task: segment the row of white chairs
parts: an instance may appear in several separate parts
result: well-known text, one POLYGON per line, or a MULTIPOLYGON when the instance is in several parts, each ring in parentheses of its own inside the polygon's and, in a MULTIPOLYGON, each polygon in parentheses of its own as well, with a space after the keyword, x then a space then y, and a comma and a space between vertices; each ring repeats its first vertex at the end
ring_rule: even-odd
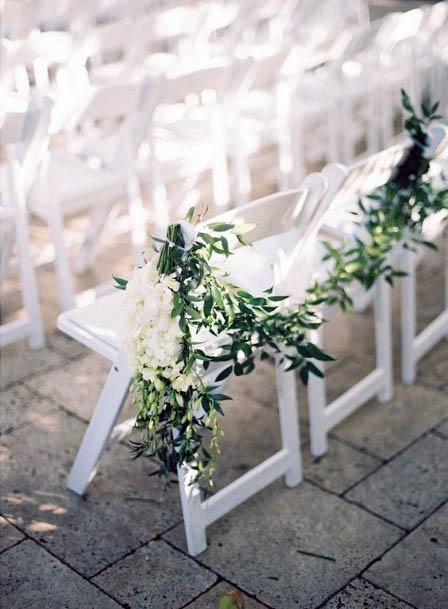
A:
MULTIPOLYGON (((141 252, 145 239, 144 225, 148 215, 160 225, 202 192, 196 188, 204 170, 211 169, 214 203, 218 209, 227 207, 232 199, 241 205, 251 196, 251 152, 275 145, 278 157, 278 182, 283 188, 298 185, 306 172, 307 162, 352 161, 360 134, 366 138, 365 153, 372 153, 389 144, 393 134, 392 119, 386 122, 376 103, 400 85, 402 76, 415 73, 415 66, 407 63, 397 80, 388 81, 386 89, 376 74, 377 63, 368 63, 367 75, 361 62, 353 64, 362 71, 354 77, 346 76, 347 58, 332 65, 324 75, 279 80, 282 70, 291 58, 291 51, 279 49, 257 58, 215 61, 207 67, 167 78, 162 77, 100 87, 87 86, 80 98, 74 98, 69 116, 65 122, 65 145, 63 150, 53 149, 42 162, 27 202, 30 210, 49 225, 54 245, 61 306, 65 310, 75 304, 74 281, 63 230, 66 217, 81 213, 89 215, 90 227, 84 236, 74 267, 79 273, 91 268, 102 241, 116 219, 119 203, 127 200, 133 245, 136 253, 141 252), (141 184, 149 185, 151 196, 150 210, 144 206, 140 192, 141 184), (174 179, 181 186, 168 204, 166 188, 174 179), (356 105, 368 112, 356 116, 356 105), (373 82, 365 86, 369 75, 374 74, 373 82), (313 120, 318 131, 309 130, 313 120), (308 159, 304 159, 304 148, 308 149, 308 159), (378 132, 378 118, 382 131, 378 132)), ((355 46, 364 49, 358 38, 355 46)), ((52 118, 59 115, 53 108, 52 118)))
MULTIPOLYGON (((269 196, 226 213, 217 218, 241 222, 257 222, 252 248, 238 248, 226 268, 234 282, 257 293, 272 285, 278 293, 290 292, 299 302, 312 278, 312 272, 304 282, 303 269, 323 273, 318 257, 310 256, 310 252, 318 248, 318 241, 330 209, 343 214, 356 206, 356 196, 386 182, 404 149, 404 145, 383 151, 350 169, 338 164, 329 165, 322 172, 309 175, 298 189, 269 196)), ((58 326, 65 333, 110 360, 112 367, 95 408, 67 482, 68 488, 82 496, 94 475, 102 453, 111 439, 123 439, 132 428, 133 421, 115 425, 127 398, 132 379, 120 338, 123 332, 121 312, 123 297, 121 292, 103 297, 93 304, 64 313, 59 317, 58 326)), ((302 479, 302 468, 295 372, 286 372, 277 358, 275 362, 282 446, 278 452, 209 498, 202 501, 200 488, 191 482, 191 471, 187 464, 179 469, 179 484, 188 549, 193 556, 207 549, 206 530, 208 526, 245 500, 283 475, 287 486, 296 486, 302 479)), ((393 392, 391 314, 390 288, 383 279, 375 283, 375 322, 376 368, 330 404, 325 397, 325 379, 310 377, 308 388, 312 455, 320 456, 327 451, 327 432, 376 395, 379 402, 391 400, 393 392)), ((406 325, 410 313, 415 316, 415 284, 413 273, 403 289, 402 317, 405 322, 401 357, 408 359, 409 335, 415 329, 406 325), (410 285, 414 290, 410 297, 410 285)), ((413 363, 437 341, 448 335, 448 301, 447 307, 431 331, 431 339, 417 337, 412 348, 413 363)), ((431 146, 433 154, 446 154, 448 146, 448 129, 440 125, 431 129, 431 146)), ((212 381, 217 373, 208 371, 205 376, 212 381)), ((312 337, 319 342, 319 336, 314 332, 312 337)), ((407 383, 414 378, 404 377, 407 383)))

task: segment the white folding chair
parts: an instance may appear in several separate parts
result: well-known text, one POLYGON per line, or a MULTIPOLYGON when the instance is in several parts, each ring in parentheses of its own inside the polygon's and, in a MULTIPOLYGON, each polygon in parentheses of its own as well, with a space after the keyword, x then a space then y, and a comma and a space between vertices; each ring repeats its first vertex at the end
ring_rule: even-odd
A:
MULTIPOLYGON (((79 494, 83 494, 94 475, 96 467, 109 438, 122 436, 124 424, 114 427, 129 391, 131 377, 126 357, 120 346, 122 329, 118 322, 124 294, 118 293, 103 298, 93 304, 83 308, 64 313, 58 318, 58 327, 64 332, 112 361, 112 368, 97 404, 67 482, 68 488, 79 494)), ((285 372, 277 359, 276 363, 282 446, 280 451, 203 502, 198 486, 190 483, 190 472, 187 465, 179 469, 180 492, 189 552, 195 556, 206 548, 206 527, 281 475, 289 487, 301 482, 302 473, 298 427, 295 376, 293 372, 285 372)), ((236 222, 259 221, 254 237, 254 249, 265 262, 258 273, 259 283, 257 289, 261 290, 275 282, 279 249, 284 250, 286 259, 291 252, 297 262, 299 250, 306 254, 308 242, 315 237, 325 211, 345 176, 344 167, 333 166, 306 179, 299 190, 266 197, 221 216, 236 222)), ((249 269, 249 280, 253 280, 253 272, 249 269)))
POLYGON ((0 206, 1 224, 1 285, 6 278, 13 247, 15 243, 17 248, 20 282, 25 312, 24 319, 12 321, 2 325, 0 329, 0 343, 2 347, 10 343, 27 337, 30 348, 37 349, 43 347, 45 343, 34 265, 30 249, 27 210, 27 199, 48 142, 47 133, 49 118, 52 104, 49 99, 44 99, 39 110, 31 105, 26 113, 11 113, 6 115, 0 132, 2 144, 6 149, 6 161, 1 168, 2 201, 0 206))
MULTIPOLYGON (((439 341, 448 336, 448 232, 444 237, 445 257, 445 309, 419 333, 417 333, 417 308, 416 295, 417 279, 416 274, 418 261, 424 254, 424 246, 414 250, 403 248, 398 259, 401 268, 407 275, 401 279, 401 365, 402 383, 407 384, 415 383, 417 364, 439 341)), ((447 164, 448 159, 448 127, 439 125, 433 127, 430 133, 431 139, 430 148, 436 159, 439 154, 447 164)), ((439 231, 444 227, 439 224, 435 226, 431 220, 439 220, 435 218, 428 218, 427 224, 423 226, 423 237, 430 238, 426 233, 430 229, 439 231)), ((445 217, 448 212, 448 200, 446 204, 445 217)), ((448 182, 446 178, 444 188, 448 187, 448 182)))
POLYGON ((63 310, 72 308, 76 301, 71 268, 64 233, 64 221, 67 217, 82 213, 90 215, 91 225, 82 243, 77 268, 81 272, 92 265, 104 232, 110 227, 107 220, 115 205, 121 201, 128 202, 132 241, 136 255, 143 249, 145 238, 144 216, 137 177, 135 171, 135 159, 147 123, 151 118, 158 92, 157 82, 149 81, 143 84, 127 84, 89 89, 77 115, 72 118, 73 127, 87 123, 89 127, 88 133, 95 135, 95 121, 117 122, 117 138, 106 139, 99 130, 104 157, 90 160, 86 157, 95 157, 98 150, 91 141, 79 154, 65 150, 51 152, 30 197, 30 211, 48 224, 55 249, 55 264, 59 288, 60 305, 63 310))
MULTIPOLYGON (((314 456, 322 456, 328 449, 328 432, 369 400, 375 397, 381 402, 388 402, 393 396, 392 338, 391 325, 391 303, 390 286, 381 277, 367 293, 363 287, 358 285, 350 286, 349 292, 356 306, 363 308, 374 298, 374 315, 376 358, 375 368, 348 390, 328 404, 326 396, 325 379, 314 376, 309 379, 308 389, 310 428, 310 449, 314 456)), ((351 167, 346 181, 329 211, 322 232, 322 238, 331 241, 336 245, 346 244, 353 240, 359 230, 352 220, 351 211, 355 210, 359 196, 367 194, 386 182, 403 154, 404 146, 399 145, 367 158, 351 167)), ((312 338, 315 343, 322 346, 322 329, 312 332, 312 338)), ((325 317, 331 316, 332 310, 325 311, 325 317)), ((321 276, 325 278, 325 269, 321 276)))
POLYGON ((139 157, 138 168, 142 181, 147 182, 152 192, 152 202, 156 222, 160 227, 167 223, 170 211, 175 213, 193 193, 198 180, 205 170, 211 170, 212 193, 215 206, 219 209, 227 207, 230 201, 225 125, 227 109, 231 110, 232 103, 244 81, 251 62, 245 60, 235 61, 225 59, 211 62, 210 64, 184 73, 170 74, 164 81, 153 122, 150 126, 147 138, 148 146, 139 157), (174 201, 169 204, 166 192, 167 185, 177 183, 180 187, 174 197, 174 201))
POLYGON ((41 32, 33 29, 24 39, 15 40, 2 39, 0 43, 2 62, 1 84, 5 90, 15 92, 24 97, 29 97, 33 92, 41 96, 48 94, 49 90, 56 84, 52 79, 58 68, 64 65, 70 57, 72 49, 72 36, 67 32, 41 32))

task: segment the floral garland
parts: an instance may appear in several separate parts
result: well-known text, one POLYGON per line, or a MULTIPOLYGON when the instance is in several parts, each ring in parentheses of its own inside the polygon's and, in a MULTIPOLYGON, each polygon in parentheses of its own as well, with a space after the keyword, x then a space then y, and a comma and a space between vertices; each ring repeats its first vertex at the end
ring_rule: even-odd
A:
POLYGON ((255 225, 235 225, 227 223, 211 223, 202 231, 191 223, 193 210, 189 211, 188 221, 169 226, 165 240, 155 239, 163 247, 140 268, 136 268, 130 281, 116 278, 117 287, 126 290, 125 304, 128 321, 128 335, 125 346, 134 376, 133 391, 137 414, 135 426, 142 434, 141 441, 132 443, 135 456, 145 455, 155 457, 160 465, 158 475, 167 481, 176 476, 178 466, 185 463, 195 472, 192 481, 200 483, 204 491, 211 488, 215 461, 219 451, 218 440, 221 434, 217 414, 223 414, 221 402, 232 399, 218 391, 220 383, 233 372, 237 376, 253 372, 257 360, 278 354, 286 370, 298 369, 302 381, 306 383, 309 373, 323 376, 312 360, 332 360, 329 356, 307 339, 307 331, 320 327, 322 320, 313 308, 315 301, 289 307, 288 296, 274 294, 272 288, 265 291, 262 296, 254 296, 229 283, 227 275, 211 265, 217 255, 226 257, 230 255, 229 236, 233 235, 242 244, 247 245, 244 236, 255 225), (212 433, 211 441, 205 446, 204 433, 208 428, 212 433))
POLYGON ((323 260, 330 263, 331 270, 325 281, 315 284, 308 292, 316 298, 321 298, 328 304, 338 303, 344 310, 352 304, 346 289, 354 280, 367 289, 371 288, 377 279, 382 276, 392 286, 394 278, 404 276, 403 272, 393 267, 390 262, 390 255, 395 247, 400 244, 404 248, 413 249, 420 244, 434 249, 436 245, 422 239, 422 227, 425 220, 430 216, 443 210, 448 210, 448 189, 435 190, 428 175, 431 159, 428 153, 429 142, 428 129, 431 123, 442 117, 436 114, 439 102, 430 107, 422 105, 422 117, 418 116, 405 91, 401 90, 402 105, 410 115, 406 120, 404 126, 410 137, 412 144, 406 152, 387 182, 358 201, 358 208, 354 215, 354 221, 360 225, 366 234, 365 238, 356 238, 354 242, 338 248, 328 242, 324 243, 326 253, 323 260))
POLYGON ((369 204, 359 200, 358 220, 366 230, 367 238, 338 249, 326 242, 326 259, 334 262, 326 280, 311 286, 306 302, 292 305, 288 296, 274 294, 272 288, 265 291, 262 296, 255 296, 231 284, 226 274, 213 265, 216 256, 230 256, 229 236, 247 246, 244 236, 254 225, 235 225, 228 223, 212 223, 202 230, 192 223, 193 208, 186 220, 168 227, 166 239, 154 239, 159 249, 141 268, 136 268, 130 281, 116 277, 117 287, 124 290, 128 323, 128 334, 125 346, 134 376, 133 391, 137 414, 135 426, 141 433, 141 440, 132 444, 135 457, 143 455, 156 458, 160 466, 156 473, 167 482, 176 477, 178 466, 186 464, 195 472, 191 479, 206 491, 212 489, 212 478, 219 449, 220 430, 218 416, 223 414, 221 403, 232 398, 218 391, 221 383, 231 372, 238 376, 252 372, 258 360, 278 355, 286 370, 297 369, 301 379, 306 385, 309 374, 323 376, 312 360, 327 361, 333 359, 307 339, 308 330, 319 328, 323 321, 318 312, 318 305, 338 303, 343 309, 352 304, 345 288, 355 279, 368 289, 382 274, 388 282, 403 274, 388 263, 389 254, 397 242, 403 242, 408 230, 414 242, 421 242, 420 231, 423 222, 430 214, 447 208, 447 191, 434 192, 426 175, 429 168, 427 127, 436 117, 437 104, 429 109, 423 106, 423 118, 417 116, 406 94, 402 92, 403 105, 411 114, 405 124, 413 143, 388 182, 367 196, 369 204), (211 430, 211 440, 206 443, 204 430, 211 430))

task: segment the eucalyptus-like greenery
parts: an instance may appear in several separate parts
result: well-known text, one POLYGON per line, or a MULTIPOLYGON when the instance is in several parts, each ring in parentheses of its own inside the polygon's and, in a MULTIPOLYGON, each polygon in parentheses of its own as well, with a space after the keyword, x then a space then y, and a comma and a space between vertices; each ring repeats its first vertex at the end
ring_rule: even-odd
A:
POLYGON ((406 248, 414 248, 418 243, 435 249, 435 245, 422 238, 422 225, 429 216, 442 210, 448 210, 448 189, 435 191, 428 174, 430 166, 428 129, 432 121, 441 118, 437 113, 438 103, 428 107, 422 103, 421 116, 418 116, 406 92, 401 90, 402 105, 409 114, 404 126, 411 139, 411 145, 405 152, 401 160, 386 183, 360 199, 353 219, 362 227, 365 237, 356 237, 355 242, 339 248, 330 242, 325 242, 326 254, 323 261, 330 261, 331 270, 326 280, 313 286, 309 292, 316 297, 322 298, 329 304, 339 303, 345 310, 352 303, 345 289, 355 280, 369 290, 379 277, 383 276, 388 283, 392 284, 395 277, 403 276, 403 272, 393 267, 390 262, 390 253, 399 244, 406 248))
MULTIPOLYGON (((296 369, 305 384, 309 374, 323 375, 312 361, 333 359, 308 340, 307 331, 320 327, 322 320, 310 304, 300 304, 290 308, 287 303, 288 296, 273 294, 272 288, 265 291, 262 296, 254 296, 229 283, 227 275, 211 265, 216 256, 231 256, 228 237, 234 234, 242 244, 246 244, 243 234, 253 226, 224 223, 210 223, 205 230, 199 231, 191 245, 187 249, 181 224, 170 225, 165 240, 156 239, 162 244, 158 260, 158 271, 161 276, 174 276, 179 284, 179 289, 173 293, 172 317, 178 317, 182 335, 178 359, 184 376, 192 376, 196 381, 184 390, 175 389, 168 379, 145 380, 142 374, 136 374, 133 385, 134 398, 137 409, 136 428, 141 430, 141 441, 132 443, 135 456, 145 455, 155 457, 160 464, 159 475, 167 481, 176 475, 178 466, 186 463, 195 473, 193 480, 206 489, 212 486, 212 478, 220 433, 217 415, 224 415, 221 403, 232 398, 218 391, 220 383, 233 372, 237 376, 248 374, 254 370, 257 360, 278 354, 286 370, 296 369), (211 441, 207 444, 205 430, 211 430, 211 441)), ((118 279, 118 287, 125 289, 127 281, 118 279)))

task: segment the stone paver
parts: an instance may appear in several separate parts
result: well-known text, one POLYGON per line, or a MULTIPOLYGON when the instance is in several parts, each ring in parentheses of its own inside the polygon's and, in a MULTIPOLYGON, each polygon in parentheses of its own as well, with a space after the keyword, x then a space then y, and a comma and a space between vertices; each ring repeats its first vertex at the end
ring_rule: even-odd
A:
POLYGON ((447 420, 443 422, 436 428, 437 432, 443 436, 448 439, 448 418, 447 420))
MULTIPOLYGON (((265 408, 248 396, 225 389, 227 393, 235 398, 231 401, 225 402, 223 406, 225 415, 221 422, 224 437, 220 441, 221 454, 215 477, 217 489, 229 483, 279 450, 281 445, 278 410, 265 408)), ((307 430, 302 430, 301 436, 302 444, 308 440, 307 430)))
POLYGON ((380 404, 375 401, 371 401, 361 408, 333 430, 333 434, 337 437, 346 440, 380 458, 388 459, 437 424, 448 415, 448 395, 419 386, 415 385, 407 387, 396 386, 393 400, 385 404, 380 404))
POLYGON ((216 575, 205 569, 189 558, 173 549, 166 543, 161 540, 151 543, 129 556, 123 559, 93 579, 100 587, 109 592, 121 602, 126 602, 130 609, 178 609, 207 589, 217 580, 216 575))
POLYGON ((448 505, 446 504, 428 519, 407 537, 393 548, 379 561, 373 564, 365 574, 367 579, 420 609, 446 609, 448 605, 448 505))
POLYGON ((22 426, 31 420, 38 424, 40 419, 42 425, 45 425, 46 415, 56 410, 56 406, 52 403, 40 397, 26 389, 23 385, 16 385, 7 390, 2 393, 0 399, 1 408, 0 425, 0 433, 7 433, 18 427, 22 426))
POLYGON ((304 472, 306 478, 315 482, 329 491, 341 494, 350 487, 369 473, 376 469, 382 462, 353 448, 337 440, 330 440, 328 452, 322 457, 316 459, 312 457, 308 449, 304 455, 304 472))
POLYGON ((428 434, 382 468, 370 476, 354 488, 347 494, 347 498, 365 506, 370 510, 404 528, 409 529, 413 528, 448 497, 448 441, 433 434, 428 434))
POLYGON ((37 391, 42 395, 50 397, 52 400, 86 420, 90 419, 92 413, 111 366, 110 362, 97 354, 91 353, 85 357, 70 362, 46 374, 30 380, 27 384, 32 389, 37 391))
POLYGON ((22 532, 12 525, 4 518, 0 515, 0 552, 2 552, 8 548, 9 548, 25 538, 22 532))
POLYGON ((2 576, 2 600, 9 609, 119 609, 119 604, 48 553, 33 541, 29 540, 3 553, 0 557, 0 569, 2 576))
MULTIPOLYGON (((309 609, 315 607, 333 592, 346 583, 373 559, 381 554, 402 536, 399 530, 336 497, 306 483, 292 489, 287 489, 278 481, 211 526, 209 530, 209 548, 198 559, 261 601, 277 609, 309 609)), ((183 528, 179 526, 163 536, 179 547, 185 548, 183 528)))
POLYGON ((60 365, 63 361, 63 357, 48 348, 33 351, 29 349, 25 341, 20 341, 2 348, 0 376, 0 384, 2 389, 16 382, 23 380, 31 375, 43 372, 48 369, 60 365))
POLYGON ((347 586, 339 593, 323 606, 322 609, 410 609, 410 605, 375 587, 370 583, 361 579, 356 579, 347 586))
POLYGON ((155 468, 146 460, 132 461, 128 447, 116 444, 104 455, 85 499, 79 497, 65 489, 66 478, 86 427, 72 416, 61 413, 47 415, 45 429, 33 423, 4 436, 3 442, 2 489, 2 512, 14 523, 51 550, 56 555, 85 575, 90 576, 179 521, 180 513, 177 488, 173 488, 173 493, 167 493, 154 477, 148 477, 148 473, 155 468), (127 497, 148 497, 147 501, 137 500, 129 501, 127 497))
POLYGON ((232 592, 235 594, 235 598, 243 603, 243 609, 265 609, 265 605, 264 605, 231 586, 231 585, 225 582, 220 582, 187 606, 186 609, 218 609, 219 601, 225 596, 232 592))
POLYGON ((89 349, 77 341, 69 337, 58 330, 55 330, 47 335, 47 341, 51 349, 64 356, 75 357, 84 354, 92 353, 89 349))
POLYGON ((417 369, 417 381, 434 388, 444 391, 448 394, 448 359, 446 355, 446 348, 442 341, 423 359, 419 363, 417 369))

